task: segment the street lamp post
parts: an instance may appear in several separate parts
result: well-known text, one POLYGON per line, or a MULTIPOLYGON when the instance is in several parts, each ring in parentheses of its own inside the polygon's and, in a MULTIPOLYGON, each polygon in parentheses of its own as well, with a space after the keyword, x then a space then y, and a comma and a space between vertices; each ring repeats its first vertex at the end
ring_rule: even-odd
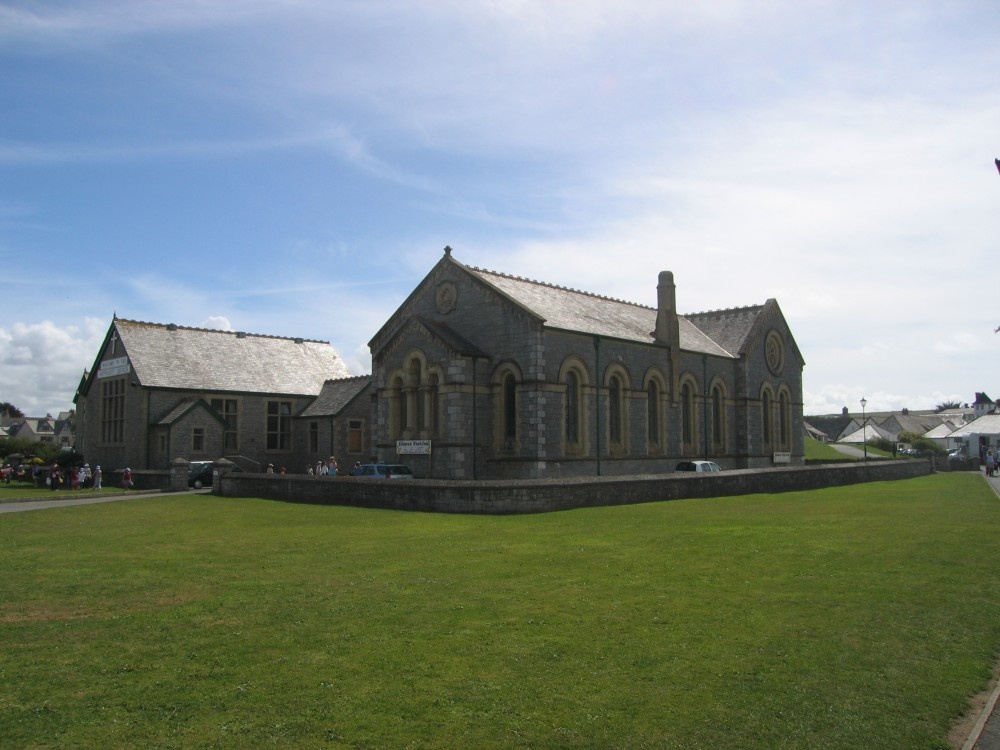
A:
POLYGON ((864 455, 864 460, 867 461, 867 435, 865 429, 865 408, 867 401, 863 396, 860 401, 862 408, 863 413, 862 430, 863 435, 864 455))

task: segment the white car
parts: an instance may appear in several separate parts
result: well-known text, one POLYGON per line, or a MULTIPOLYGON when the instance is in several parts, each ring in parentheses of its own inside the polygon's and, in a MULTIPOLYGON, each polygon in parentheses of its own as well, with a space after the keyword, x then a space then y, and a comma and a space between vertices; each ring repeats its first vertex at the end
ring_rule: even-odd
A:
POLYGON ((695 460, 693 461, 683 461, 678 463, 675 468, 675 472, 717 472, 721 471, 721 467, 717 464, 713 462, 705 460, 695 460))

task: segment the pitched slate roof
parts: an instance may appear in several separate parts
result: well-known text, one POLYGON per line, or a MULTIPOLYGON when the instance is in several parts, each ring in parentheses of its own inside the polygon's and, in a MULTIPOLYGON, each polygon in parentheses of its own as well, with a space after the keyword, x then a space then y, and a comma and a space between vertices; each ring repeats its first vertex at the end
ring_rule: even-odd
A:
POLYGON ((299 415, 303 417, 336 416, 372 383, 372 375, 365 375, 346 378, 326 380, 318 397, 299 415))
POLYGON ((948 436, 954 438, 970 436, 972 434, 982 434, 993 435, 1000 434, 1000 414, 987 414, 959 428, 948 436))
POLYGON ((168 426, 173 424, 185 416, 191 411, 197 408, 203 409, 218 421, 224 425, 226 421, 218 414, 213 410, 205 400, 200 399, 186 399, 177 404, 174 408, 163 417, 156 424, 160 426, 168 426))
POLYGON ((349 376, 349 371, 337 352, 327 342, 150 323, 115 318, 113 325, 131 362, 134 375, 142 386, 204 391, 312 395, 318 395, 325 380, 349 376))
MULTIPOLYGON (((657 312, 656 308, 473 267, 464 267, 473 275, 533 314, 548 327, 574 332, 653 344, 652 332, 655 328, 657 312)), ((733 353, 722 346, 685 316, 679 316, 680 345, 684 350, 724 357, 734 357, 733 353)), ((748 328, 734 335, 745 338, 748 328)), ((745 325, 745 318, 738 321, 745 325)))

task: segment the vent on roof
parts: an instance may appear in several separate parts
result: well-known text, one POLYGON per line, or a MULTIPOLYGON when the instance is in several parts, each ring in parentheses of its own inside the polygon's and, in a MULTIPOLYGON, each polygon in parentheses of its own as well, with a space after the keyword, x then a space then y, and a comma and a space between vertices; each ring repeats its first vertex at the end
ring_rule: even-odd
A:
POLYGON ((172 323, 167 325, 167 330, 170 331, 176 331, 178 327, 177 326, 177 325, 172 323))

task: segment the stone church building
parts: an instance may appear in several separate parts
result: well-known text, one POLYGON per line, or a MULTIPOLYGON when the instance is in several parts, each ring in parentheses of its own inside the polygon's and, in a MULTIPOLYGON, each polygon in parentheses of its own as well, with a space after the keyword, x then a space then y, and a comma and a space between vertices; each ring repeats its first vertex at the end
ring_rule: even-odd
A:
POLYGON ((380 460, 407 462, 419 478, 492 479, 595 476, 670 472, 682 458, 707 458, 727 469, 803 463, 802 357, 777 302, 771 298, 761 305, 687 315, 678 314, 673 274, 659 273, 654 308, 463 265, 446 249, 443 257, 369 342, 372 355, 372 447, 380 460), (409 454, 415 445, 426 452, 409 454))

